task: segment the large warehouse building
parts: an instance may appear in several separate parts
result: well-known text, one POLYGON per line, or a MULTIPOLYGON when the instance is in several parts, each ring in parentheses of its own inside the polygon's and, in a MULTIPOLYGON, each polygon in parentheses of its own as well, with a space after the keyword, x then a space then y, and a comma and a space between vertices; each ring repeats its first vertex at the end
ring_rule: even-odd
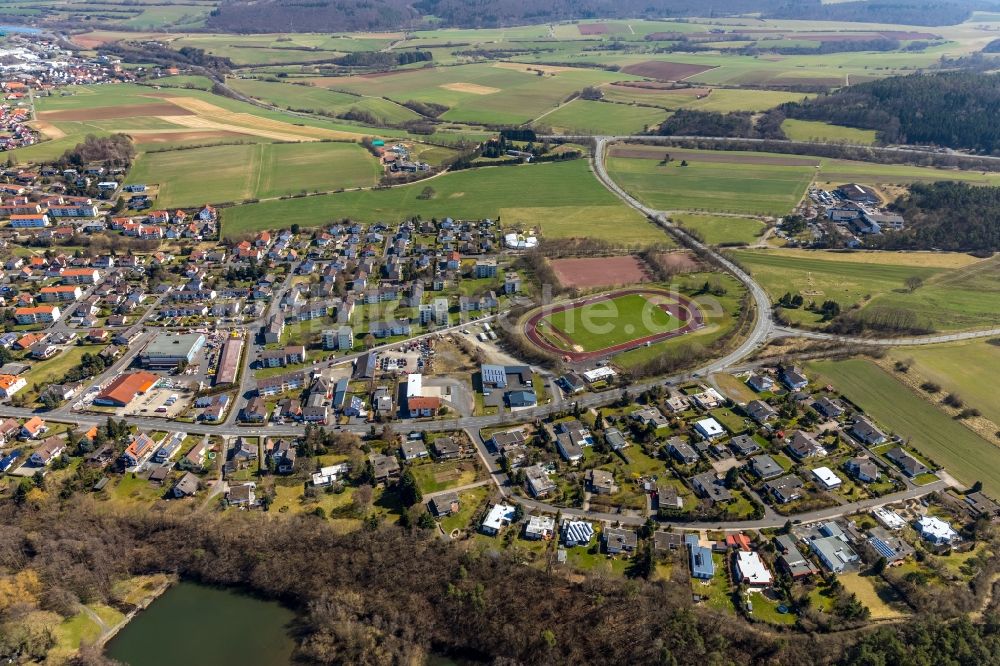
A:
POLYGON ((219 361, 214 383, 218 385, 235 383, 238 375, 240 358, 243 345, 243 338, 230 338, 225 342, 219 361))
POLYGON ((176 367, 183 362, 191 363, 205 344, 205 335, 198 333, 172 335, 164 334, 157 335, 141 354, 140 359, 144 367, 164 369, 176 367))
POLYGON ((140 371, 132 373, 121 375, 109 384, 94 400, 94 405, 122 407, 126 406, 137 396, 147 391, 156 384, 159 379, 158 375, 148 372, 140 371))

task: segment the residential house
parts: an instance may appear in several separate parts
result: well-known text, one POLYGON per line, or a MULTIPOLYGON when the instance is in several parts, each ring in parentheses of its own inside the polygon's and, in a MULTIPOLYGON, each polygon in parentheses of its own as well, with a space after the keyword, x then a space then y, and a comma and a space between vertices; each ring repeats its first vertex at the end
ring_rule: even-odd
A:
POLYGON ((66 447, 66 441, 59 437, 48 437, 31 455, 29 460, 32 465, 39 466, 47 466, 57 457, 62 454, 66 447))
POLYGON ((444 517, 460 511, 460 499, 456 493, 450 492, 441 495, 437 495, 428 502, 428 507, 433 514, 438 517, 444 517))
POLYGON ((594 468, 587 471, 586 475, 587 489, 591 492, 598 495, 612 495, 618 493, 620 489, 615 482, 613 473, 608 471, 594 468))
POLYGON ((768 454, 756 456, 750 460, 751 471, 759 478, 763 480, 770 480, 779 477, 784 473, 784 469, 768 454))
POLYGON ((746 457, 755 454, 761 450, 761 446, 750 436, 745 434, 734 437, 729 441, 729 445, 734 454, 741 457, 746 457))
POLYGON ((800 390, 805 388, 808 384, 808 379, 799 367, 795 366, 788 366, 781 369, 780 379, 785 386, 792 390, 800 390))
POLYGON ((795 458, 800 461, 808 458, 822 456, 826 454, 825 448, 811 435, 800 430, 796 430, 792 435, 786 447, 789 453, 795 458))
POLYGON ((762 425, 778 417, 778 412, 766 402, 759 400, 754 400, 747 404, 745 410, 748 416, 758 423, 762 425))
POLYGON ((171 490, 173 497, 178 499, 195 495, 199 487, 199 478, 190 472, 187 472, 180 478, 171 490))
POLYGON ((699 459, 697 452, 686 442, 680 438, 675 436, 670 439, 668 443, 668 452, 679 462, 686 465, 690 465, 696 463, 699 459))
POLYGON ((895 463, 900 467, 904 474, 911 478, 930 472, 928 467, 900 447, 894 447, 885 453, 886 458, 895 463))
POLYGON ((691 483, 695 491, 702 497, 714 503, 728 502, 733 499, 730 491, 718 477, 714 471, 700 474, 691 478, 691 483))
POLYGON ((697 535, 691 534, 687 534, 684 539, 689 549, 689 565, 692 577, 701 580, 711 580, 715 574, 715 568, 711 548, 701 544, 697 535))
POLYGON ((638 535, 633 529, 606 527, 602 534, 602 539, 604 544, 605 550, 608 554, 630 553, 635 550, 638 544, 638 535))
POLYGON ((769 374, 761 373, 752 373, 746 383, 753 389, 758 392, 771 391, 774 387, 774 379, 769 374))
POLYGON ((524 534, 524 539, 533 540, 551 539, 555 532, 555 521, 552 517, 532 515, 525 525, 524 534))
POLYGON ((879 480, 880 472, 878 465, 867 456, 859 456, 850 459, 845 464, 845 470, 854 478, 864 483, 870 483, 879 480))
POLYGON ((763 484, 763 489, 775 499, 779 503, 784 504, 801 498, 804 484, 801 478, 794 474, 790 474, 763 484))
POLYGON ((401 471, 398 461, 394 456, 390 456, 374 453, 369 456, 369 461, 372 468, 373 477, 376 483, 384 483, 399 476, 401 471))
POLYGON ((561 538, 564 546, 568 547, 581 546, 587 546, 592 539, 595 531, 593 525, 589 522, 580 520, 564 519, 561 526, 561 538))
POLYGON ((402 443, 400 449, 403 459, 408 462, 429 457, 429 452, 422 440, 408 439, 402 443))
POLYGON ((934 516, 923 516, 916 521, 915 528, 920 534, 923 539, 935 545, 947 545, 951 544, 959 539, 958 533, 952 528, 950 524, 934 516))
POLYGON ((850 433, 859 440, 867 445, 877 445, 886 442, 886 435, 877 428, 867 419, 863 417, 859 417, 851 427, 850 433))
POLYGON ((813 409, 814 409, 825 417, 834 419, 838 418, 844 414, 846 410, 839 400, 832 400, 823 395, 812 404, 813 409))
POLYGON ((462 446, 451 437, 443 436, 435 439, 432 443, 432 447, 435 457, 440 460, 446 460, 455 459, 461 457, 463 451, 462 446))
POLYGON ((506 526, 511 524, 514 520, 515 514, 515 507, 511 505, 501 503, 492 506, 480 526, 480 531, 486 535, 495 536, 506 526))

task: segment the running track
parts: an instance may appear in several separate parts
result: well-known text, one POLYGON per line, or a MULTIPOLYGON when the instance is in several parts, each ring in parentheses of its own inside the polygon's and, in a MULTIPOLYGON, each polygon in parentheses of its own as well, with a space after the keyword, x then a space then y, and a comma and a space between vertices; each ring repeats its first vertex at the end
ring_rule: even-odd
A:
POLYGON ((566 357, 573 362, 584 362, 622 352, 628 350, 678 337, 703 327, 704 323, 701 311, 692 301, 678 294, 651 288, 632 288, 593 296, 541 309, 531 316, 525 323, 524 334, 531 342, 543 350, 561 357, 566 357), (538 331, 538 326, 542 319, 556 313, 634 294, 645 295, 661 295, 673 299, 676 303, 657 305, 667 313, 678 318, 684 325, 676 329, 635 339, 595 351, 585 352, 575 352, 559 348, 543 338, 538 331))

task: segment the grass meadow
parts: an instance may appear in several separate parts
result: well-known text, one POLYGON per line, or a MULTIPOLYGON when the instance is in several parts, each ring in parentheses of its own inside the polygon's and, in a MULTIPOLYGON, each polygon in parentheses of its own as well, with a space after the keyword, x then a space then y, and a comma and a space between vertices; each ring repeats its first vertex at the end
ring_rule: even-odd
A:
MULTIPOLYGON (((836 300, 844 310, 852 306, 897 308, 914 312, 918 321, 936 330, 961 330, 1000 323, 1000 260, 995 258, 966 264, 967 255, 887 254, 885 263, 878 263, 880 253, 793 252, 780 250, 736 250, 732 255, 752 272, 755 278, 775 301, 786 292, 801 293, 806 301, 836 300), (906 288, 905 283, 910 276, 923 279, 923 285, 913 291, 906 288), (948 267, 948 259, 956 259, 956 267, 948 267)), ((801 309, 785 309, 785 315, 794 323, 808 327, 821 327, 820 315, 801 309)))
POLYGON ((870 145, 875 143, 876 135, 875 131, 835 125, 823 122, 787 119, 782 122, 781 127, 788 139, 796 141, 810 141, 841 142, 870 145))
POLYGON ((1000 403, 996 393, 997 379, 1000 375, 1000 346, 990 341, 977 340, 964 343, 903 348, 891 352, 892 358, 911 364, 912 372, 921 378, 938 383, 942 388, 941 394, 954 393, 960 396, 970 405, 980 410, 983 416, 1000 425, 1000 403))
POLYGON ((295 144, 247 144, 219 146, 143 154, 139 156, 129 176, 129 182, 160 185, 156 204, 161 207, 191 206, 209 202, 240 201, 245 199, 274 197, 315 190, 323 191, 345 187, 371 186, 377 182, 379 167, 373 158, 358 144, 324 142, 295 144))
MULTIPOLYGON (((596 182, 585 159, 567 162, 464 170, 410 185, 381 190, 368 190, 245 205, 226 209, 222 214, 224 235, 229 236, 274 227, 277 219, 284 225, 318 226, 336 219, 348 218, 362 222, 393 221, 413 215, 463 218, 467 219, 503 217, 504 210, 515 204, 519 221, 526 224, 540 223, 544 230, 546 216, 551 211, 558 215, 568 207, 588 208, 589 219, 595 221, 589 230, 613 238, 616 231, 638 228, 652 240, 662 237, 642 216, 627 207, 596 182), (418 198, 426 187, 434 189, 430 199, 418 198), (598 225, 607 227, 598 232, 598 225)), ((579 236, 583 231, 573 229, 572 220, 562 220, 554 228, 579 236)))
POLYGON ((714 245, 727 244, 751 244, 757 241, 766 228, 764 223, 755 218, 712 215, 686 214, 677 214, 670 217, 672 221, 682 227, 697 232, 706 243, 714 245))
POLYGON ((534 124, 537 128, 547 127, 558 133, 565 134, 609 134, 616 135, 639 134, 649 127, 661 124, 668 116, 667 112, 660 109, 577 99, 536 120, 534 124))

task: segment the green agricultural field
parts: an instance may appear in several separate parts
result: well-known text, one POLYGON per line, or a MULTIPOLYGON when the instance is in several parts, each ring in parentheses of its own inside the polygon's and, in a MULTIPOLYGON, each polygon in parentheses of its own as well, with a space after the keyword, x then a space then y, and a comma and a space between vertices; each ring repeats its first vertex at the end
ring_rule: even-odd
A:
POLYGON ((618 80, 634 80, 639 78, 620 73, 586 69, 547 70, 543 75, 514 63, 483 64, 404 70, 375 79, 359 76, 314 80, 337 90, 359 94, 376 94, 398 102, 413 100, 444 105, 450 108, 441 116, 441 120, 479 124, 520 124, 530 122, 560 104, 569 96, 587 86, 593 86, 618 80))
POLYGON ((708 95, 685 104, 682 108, 704 111, 722 112, 745 111, 756 112, 768 110, 783 103, 801 101, 811 96, 800 93, 764 90, 749 90, 717 88, 712 90, 708 95))
POLYGON ((658 125, 666 119, 668 114, 664 111, 652 108, 577 99, 552 112, 545 114, 534 122, 534 126, 540 128, 547 127, 558 133, 566 134, 619 135, 638 134, 650 127, 658 125))
POLYGON ((1000 402, 997 398, 997 379, 1000 375, 1000 345, 981 340, 962 343, 896 349, 891 352, 892 358, 911 364, 911 372, 923 380, 933 381, 942 387, 939 397, 949 393, 958 394, 969 406, 979 409, 984 417, 1000 425, 1000 402))
POLYGON ((765 224, 755 218, 688 214, 677 214, 670 217, 673 222, 687 229, 697 232, 705 242, 713 245, 728 244, 751 244, 757 241, 766 228, 765 224))
POLYGON ((633 247, 657 244, 668 246, 673 245, 672 239, 663 230, 636 213, 633 209, 622 206, 564 206, 558 207, 502 208, 500 215, 506 227, 520 227, 525 230, 534 229, 545 238, 585 237, 609 242, 621 247, 633 247))
POLYGON ((554 327, 558 332, 586 351, 595 351, 647 336, 677 329, 681 324, 678 319, 662 310, 643 295, 633 294, 554 313, 540 321, 539 328, 543 333, 546 326, 554 327))
MULTIPOLYGON (((819 251, 806 253, 775 250, 738 250, 732 255, 752 271, 755 278, 775 301, 786 292, 800 293, 806 301, 836 300, 844 310, 855 305, 865 308, 890 308, 914 312, 919 323, 936 330, 956 330, 998 324, 1000 316, 1000 260, 993 259, 955 268, 941 268, 942 262, 921 262, 917 256, 911 266, 898 262, 899 255, 888 255, 885 263, 877 263, 878 255, 864 254, 865 262, 849 260, 855 256, 819 251), (923 279, 923 285, 912 292, 906 286, 906 280, 912 277, 923 279)), ((785 316, 796 324, 811 327, 822 326, 819 315, 802 309, 785 309, 785 316)))
POLYGON ((251 198, 265 198, 316 190, 325 191, 345 187, 371 186, 378 180, 379 166, 358 144, 324 142, 320 143, 228 145, 144 154, 138 157, 127 181, 136 183, 159 184, 158 207, 190 206, 211 202, 239 201, 251 198))
POLYGON ((815 141, 836 142, 840 141, 848 143, 870 145, 875 143, 876 134, 875 130, 866 130, 830 124, 822 122, 787 119, 781 125, 782 130, 790 140, 799 141, 815 141))
POLYGON ((1000 468, 995 464, 997 448, 917 395, 874 364, 865 360, 856 359, 845 361, 827 361, 808 363, 807 370, 818 374, 820 382, 830 382, 885 427, 908 440, 917 451, 942 466, 962 483, 970 485, 978 480, 982 481, 986 492, 993 496, 1000 494, 1000 468))
POLYGON ((290 109, 338 115, 353 110, 369 113, 383 122, 392 123, 400 123, 421 118, 419 114, 394 102, 378 97, 337 92, 320 86, 244 79, 230 79, 227 84, 237 91, 273 105, 290 109))
POLYGON ((732 162, 699 161, 696 156, 671 148, 667 150, 659 148, 659 155, 669 152, 674 161, 664 166, 651 159, 635 159, 611 156, 607 161, 609 173, 623 188, 647 204, 666 211, 704 211, 777 216, 786 214, 798 203, 812 179, 815 169, 806 164, 791 166, 755 163, 752 154, 739 157, 733 155, 732 162), (681 166, 681 159, 687 159, 687 166, 681 166))
POLYGON ((628 209, 595 180, 585 159, 568 162, 465 170, 410 185, 381 190, 368 190, 238 206, 224 210, 222 216, 225 236, 297 223, 304 227, 320 225, 336 219, 348 218, 364 222, 399 220, 411 215, 464 218, 496 218, 514 202, 526 208, 564 208, 568 206, 598 207, 607 211, 607 220, 617 228, 626 220, 637 226, 647 224, 642 216, 628 209), (434 189, 430 199, 418 199, 426 186, 434 189))

